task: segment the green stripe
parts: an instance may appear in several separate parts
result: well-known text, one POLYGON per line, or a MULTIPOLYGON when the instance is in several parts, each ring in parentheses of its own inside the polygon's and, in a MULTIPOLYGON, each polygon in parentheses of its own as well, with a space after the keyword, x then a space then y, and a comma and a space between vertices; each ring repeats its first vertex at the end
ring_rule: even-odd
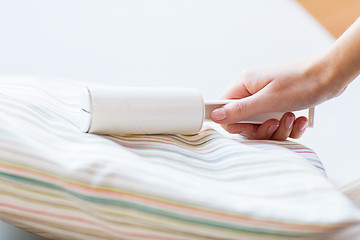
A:
POLYGON ((134 203, 117 200, 106 199, 83 195, 78 193, 54 184, 38 180, 6 173, 0 172, 0 176, 25 182, 65 192, 73 196, 90 202, 99 203, 118 206, 134 209, 155 215, 174 219, 189 223, 228 230, 244 233, 254 234, 267 236, 280 237, 314 237, 316 233, 287 233, 275 231, 267 230, 263 230, 247 228, 216 222, 201 219, 191 218, 181 215, 162 210, 157 209, 148 207, 134 203))

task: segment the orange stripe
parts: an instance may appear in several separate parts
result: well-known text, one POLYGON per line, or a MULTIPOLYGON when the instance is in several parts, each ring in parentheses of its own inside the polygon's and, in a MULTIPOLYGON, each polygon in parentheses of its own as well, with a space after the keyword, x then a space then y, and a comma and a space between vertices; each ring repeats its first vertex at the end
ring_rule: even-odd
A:
MULTIPOLYGON (((24 212, 30 213, 32 214, 45 216, 60 219, 73 221, 80 222, 103 228, 114 233, 121 234, 125 236, 138 237, 139 237, 147 239, 151 238, 152 239, 175 240, 183 240, 185 239, 179 238, 172 238, 155 235, 151 235, 132 233, 128 232, 120 231, 116 229, 108 227, 107 225, 85 219, 84 218, 68 216, 66 215, 56 214, 48 212, 21 207, 14 205, 4 203, 0 203, 0 206, 13 209, 24 212)), ((79 227, 78 225, 77 228, 79 227)))
POLYGON ((322 230, 334 229, 330 226, 320 226, 299 224, 276 222, 270 220, 258 219, 251 218, 251 217, 235 215, 232 214, 205 209, 178 203, 168 201, 138 194, 136 193, 131 193, 112 189, 101 187, 89 187, 82 183, 78 183, 49 175, 34 169, 26 168, 29 170, 25 170, 25 168, 17 167, 13 165, 1 163, 4 167, 10 170, 15 170, 20 172, 29 173, 33 175, 42 177, 43 179, 47 179, 51 182, 57 181, 66 185, 75 187, 89 192, 98 193, 105 193, 110 195, 119 196, 124 196, 140 200, 146 203, 147 202, 154 205, 159 206, 171 207, 173 209, 182 211, 187 210, 187 211, 191 210, 195 213, 199 213, 204 214, 207 216, 219 218, 220 217, 227 220, 243 221, 248 223, 261 224, 272 226, 278 226, 291 228, 295 229, 322 230))

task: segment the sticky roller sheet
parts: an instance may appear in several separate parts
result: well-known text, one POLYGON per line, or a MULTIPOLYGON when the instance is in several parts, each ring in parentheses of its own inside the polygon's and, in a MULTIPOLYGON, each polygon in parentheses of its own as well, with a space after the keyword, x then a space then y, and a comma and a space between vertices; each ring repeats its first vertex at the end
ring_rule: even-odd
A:
MULTIPOLYGON (((201 92, 199 90, 190 88, 152 88, 130 87, 97 86, 93 87, 84 88, 81 97, 81 102, 80 127, 81 131, 88 133, 107 134, 190 134, 198 132, 201 128, 205 120, 210 120, 210 112, 214 109, 235 100, 224 100, 204 102, 201 92)), ((284 113, 268 113, 256 115, 243 122, 258 123, 262 123, 270 118, 280 119, 284 113)), ((312 114, 309 114, 310 125, 312 125, 312 114)))

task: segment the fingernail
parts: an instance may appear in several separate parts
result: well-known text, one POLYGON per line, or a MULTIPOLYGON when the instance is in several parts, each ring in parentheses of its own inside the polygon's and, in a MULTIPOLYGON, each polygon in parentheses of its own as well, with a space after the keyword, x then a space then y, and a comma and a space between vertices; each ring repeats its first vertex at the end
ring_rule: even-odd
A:
POLYGON ((285 123, 285 127, 288 129, 290 129, 295 119, 294 117, 287 117, 285 123))
POLYGON ((268 129, 268 135, 272 135, 277 129, 279 126, 280 125, 271 125, 268 129))
POLYGON ((214 120, 218 120, 216 121, 222 120, 226 118, 226 114, 225 109, 221 107, 222 108, 218 108, 212 111, 211 114, 211 118, 214 120))
POLYGON ((244 131, 245 132, 241 132, 240 134, 245 137, 249 139, 252 139, 254 135, 254 132, 244 131))
POLYGON ((302 121, 299 125, 299 130, 302 131, 306 129, 307 125, 307 121, 302 121))

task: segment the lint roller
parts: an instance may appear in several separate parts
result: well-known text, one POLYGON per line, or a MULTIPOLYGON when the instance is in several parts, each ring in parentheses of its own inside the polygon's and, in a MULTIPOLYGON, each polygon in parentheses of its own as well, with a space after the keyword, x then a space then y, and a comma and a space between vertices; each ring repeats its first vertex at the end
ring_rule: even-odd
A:
MULTIPOLYGON (((134 87, 100 86, 85 88, 81 95, 81 103, 80 128, 82 132, 101 134, 192 134, 198 132, 201 128, 205 120, 210 120, 210 115, 211 111, 228 103, 235 100, 224 100, 204 102, 201 92, 199 90, 190 88, 156 88, 134 87)), ((258 123, 262 123, 269 119, 280 119, 284 113, 267 113, 254 116, 243 122, 258 123)))

